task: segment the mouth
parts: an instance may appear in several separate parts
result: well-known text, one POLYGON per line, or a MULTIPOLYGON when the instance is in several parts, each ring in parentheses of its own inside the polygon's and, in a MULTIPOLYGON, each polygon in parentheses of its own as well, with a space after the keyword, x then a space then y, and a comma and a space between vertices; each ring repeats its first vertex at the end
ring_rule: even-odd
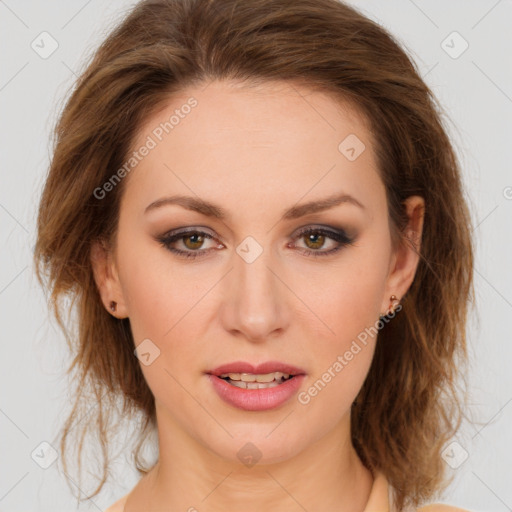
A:
POLYGON ((270 361, 259 365, 254 365, 244 362, 236 362, 223 365, 206 372, 210 378, 214 388, 223 400, 236 407, 247 410, 265 410, 277 407, 290 399, 298 390, 305 377, 306 373, 303 369, 284 363, 270 361))

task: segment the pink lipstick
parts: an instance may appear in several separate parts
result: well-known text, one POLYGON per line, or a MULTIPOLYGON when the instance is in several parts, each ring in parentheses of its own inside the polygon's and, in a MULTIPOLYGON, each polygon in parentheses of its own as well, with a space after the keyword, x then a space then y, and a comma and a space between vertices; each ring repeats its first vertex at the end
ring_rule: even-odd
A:
POLYGON ((270 361, 257 365, 253 365, 246 362, 236 362, 225 364, 207 372, 209 378, 214 389, 222 400, 231 405, 240 409, 250 411, 261 411, 273 409, 282 405, 295 395, 300 387, 306 375, 304 370, 295 366, 280 362, 270 361))

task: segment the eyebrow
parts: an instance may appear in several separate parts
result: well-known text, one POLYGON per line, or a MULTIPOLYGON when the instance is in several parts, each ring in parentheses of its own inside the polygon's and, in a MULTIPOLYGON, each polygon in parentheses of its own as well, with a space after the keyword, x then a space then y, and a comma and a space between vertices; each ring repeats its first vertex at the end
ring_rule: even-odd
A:
MULTIPOLYGON (((178 205, 184 208, 201 214, 205 216, 212 217, 223 221, 229 217, 228 212, 223 208, 208 201, 196 197, 179 195, 174 196, 161 198, 153 202, 146 207, 144 213, 166 205, 178 205)), ((292 206, 282 213, 281 220, 293 220, 311 214, 327 210, 342 204, 352 204, 364 210, 364 205, 351 195, 343 193, 301 204, 292 206)))

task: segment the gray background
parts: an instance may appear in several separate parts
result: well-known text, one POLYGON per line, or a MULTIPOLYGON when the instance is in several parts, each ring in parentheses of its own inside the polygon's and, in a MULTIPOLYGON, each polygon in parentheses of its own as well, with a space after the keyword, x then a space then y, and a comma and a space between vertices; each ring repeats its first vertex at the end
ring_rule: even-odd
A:
MULTIPOLYGON (((63 371, 68 362, 64 341, 55 323, 49 320, 45 299, 32 272, 31 260, 35 234, 36 208, 50 154, 50 132, 66 93, 81 70, 85 55, 89 55, 115 22, 134 2, 125 1, 28 1, 0 0, 0 62, 1 151, 0 224, 1 228, 0 307, 2 322, 2 349, 0 383, 0 511, 63 511, 77 508, 61 472, 60 458, 44 470, 39 464, 51 461, 51 454, 41 442, 53 443, 69 399, 63 371), (55 52, 43 59, 40 54, 51 49, 52 39, 39 35, 46 30, 59 45, 55 52), (37 53, 30 45, 39 45, 37 53)), ((465 425, 446 453, 455 479, 443 501, 476 511, 512 511, 512 438, 510 434, 512 422, 512 343, 509 326, 512 313, 511 233, 512 207, 512 175, 508 156, 512 139, 511 0, 450 1, 402 0, 386 1, 364 0, 349 2, 392 32, 417 61, 420 71, 450 116, 450 132, 461 162, 473 212, 477 250, 475 278, 477 310, 468 323, 471 364, 471 389, 470 412, 480 425, 465 425)), ((115 462, 113 478, 100 495, 78 509, 100 511, 131 489, 138 479, 125 460, 124 454, 115 462)))

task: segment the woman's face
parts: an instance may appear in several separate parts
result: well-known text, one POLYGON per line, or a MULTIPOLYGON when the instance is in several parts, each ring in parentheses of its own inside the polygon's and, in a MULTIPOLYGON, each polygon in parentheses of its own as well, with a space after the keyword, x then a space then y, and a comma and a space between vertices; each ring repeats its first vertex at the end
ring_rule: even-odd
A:
MULTIPOLYGON (((377 171, 372 139, 360 116, 328 96, 299 86, 280 83, 250 88, 230 82, 217 82, 185 90, 145 123, 132 147, 138 164, 128 171, 120 211, 117 247, 106 284, 100 285, 104 302, 118 301, 117 317, 129 317, 141 367, 156 402, 159 426, 188 438, 226 459, 235 461, 248 451, 262 462, 277 462, 292 457, 330 433, 348 432, 350 408, 367 375, 374 351, 379 315, 389 309, 389 295, 403 296, 412 281, 417 262, 415 250, 392 251, 385 190, 377 171), (256 366, 270 361, 295 366, 299 374, 287 383, 260 390, 243 389, 209 373, 225 364, 243 362, 256 366)), ((272 373, 273 365, 260 373, 272 373)))

